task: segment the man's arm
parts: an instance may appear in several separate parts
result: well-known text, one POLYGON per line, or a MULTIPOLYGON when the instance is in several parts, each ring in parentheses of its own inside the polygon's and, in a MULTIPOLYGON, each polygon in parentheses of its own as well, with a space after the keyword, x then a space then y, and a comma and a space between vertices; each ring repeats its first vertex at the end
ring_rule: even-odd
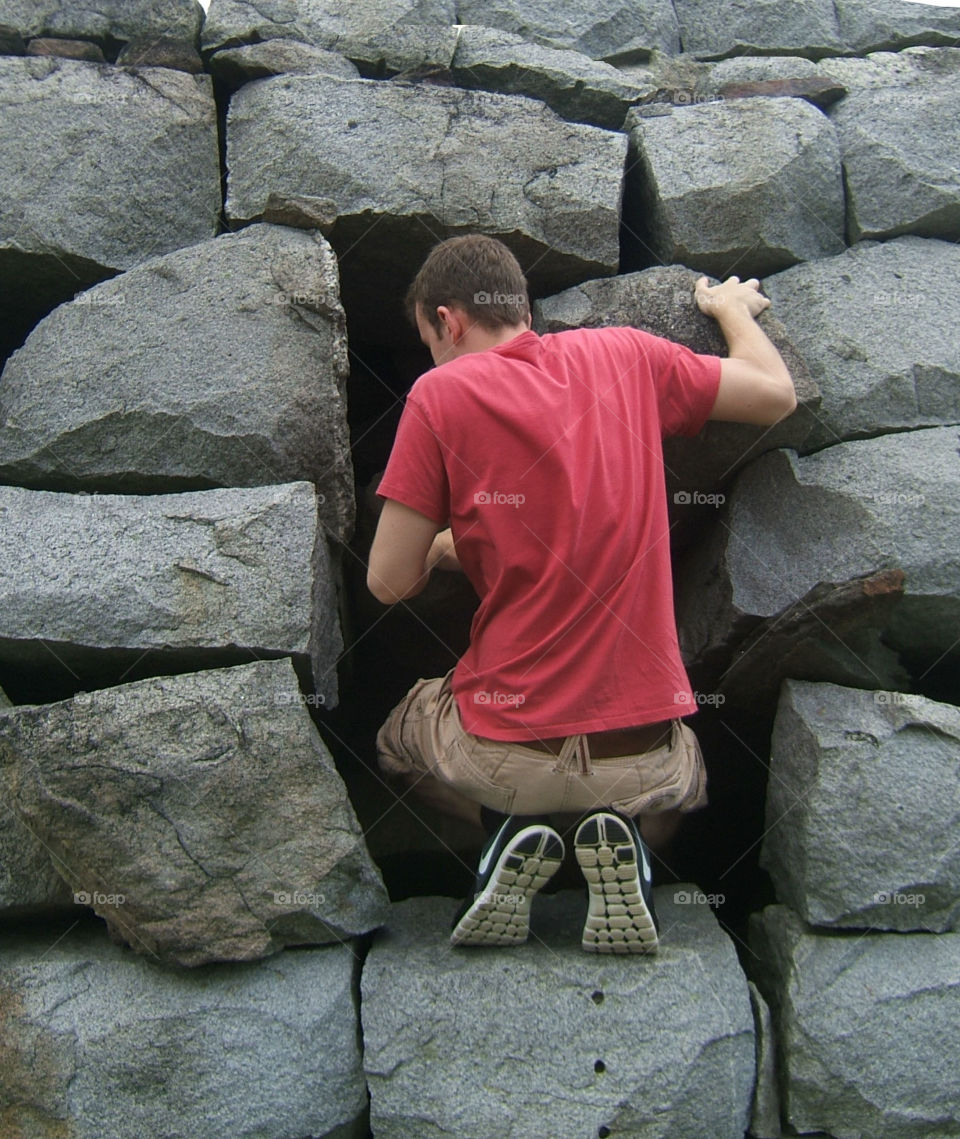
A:
POLYGON ((452 533, 448 528, 437 533, 438 525, 434 520, 393 499, 386 499, 380 517, 369 555, 367 581, 368 588, 379 601, 389 604, 416 596, 425 588, 433 568, 459 569, 460 565, 453 547, 452 533))
POLYGON ((720 285, 709 287, 705 276, 697 279, 695 296, 700 310, 716 319, 727 342, 729 357, 722 359, 720 385, 709 419, 765 425, 777 423, 796 409, 797 401, 793 380, 779 352, 754 319, 771 304, 770 300, 759 293, 759 280, 754 278, 742 283, 734 275, 720 285))

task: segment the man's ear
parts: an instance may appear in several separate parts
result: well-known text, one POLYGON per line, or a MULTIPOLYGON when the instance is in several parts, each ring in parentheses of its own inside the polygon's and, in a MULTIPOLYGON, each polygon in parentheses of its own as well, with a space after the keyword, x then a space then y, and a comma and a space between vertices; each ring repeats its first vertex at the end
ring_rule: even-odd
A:
POLYGON ((469 320, 465 311, 457 306, 438 306, 437 314, 449 332, 452 343, 456 344, 462 339, 469 327, 469 320))

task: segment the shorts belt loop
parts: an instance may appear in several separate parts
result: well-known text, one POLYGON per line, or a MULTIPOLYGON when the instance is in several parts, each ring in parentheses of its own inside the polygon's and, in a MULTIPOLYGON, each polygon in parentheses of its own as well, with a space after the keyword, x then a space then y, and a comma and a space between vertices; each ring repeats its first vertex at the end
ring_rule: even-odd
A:
POLYGON ((582 734, 577 737, 578 741, 579 773, 583 775, 588 775, 593 774, 593 770, 592 766, 588 740, 586 734, 582 734))

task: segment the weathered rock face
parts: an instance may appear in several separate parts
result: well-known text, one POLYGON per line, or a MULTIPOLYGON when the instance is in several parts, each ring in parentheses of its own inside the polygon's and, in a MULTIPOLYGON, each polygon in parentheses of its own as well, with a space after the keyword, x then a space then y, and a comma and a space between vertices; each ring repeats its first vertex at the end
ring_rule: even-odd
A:
POLYGON ((788 0, 761 0, 757 2, 729 4, 723 0, 675 0, 684 51, 705 59, 748 54, 794 54, 816 59, 826 56, 860 53, 913 44, 954 44, 960 31, 960 14, 956 9, 924 4, 904 4, 897 0, 815 0, 800 5, 788 0))
MULTIPOLYGON (((681 646, 690 659, 702 659, 717 651, 729 651, 748 634, 758 618, 774 616, 821 583, 837 584, 883 569, 901 569, 907 577, 903 597, 884 632, 884 642, 895 651, 919 652, 929 659, 955 651, 957 621, 960 616, 960 586, 956 566, 960 469, 956 459, 957 428, 934 428, 842 443, 801 459, 786 449, 766 454, 741 473, 731 493, 728 513, 681 573, 676 599, 681 646)), ((830 651, 823 652, 824 678, 833 678, 830 651)))
POLYGON ((152 959, 193 966, 213 961, 256 959, 292 945, 340 941, 378 926, 385 916, 386 894, 365 845, 345 789, 312 722, 290 661, 266 661, 234 668, 144 680, 48 705, 30 706, 0 716, 0 763, 9 801, 50 850, 56 869, 74 890, 74 900, 93 907, 107 923, 111 936, 152 959))
MULTIPOLYGON (((541 333, 551 333, 579 327, 633 326, 682 344, 700 354, 727 356, 727 345, 716 321, 700 311, 694 298, 695 284, 701 274, 681 266, 666 266, 589 281, 534 303, 534 328, 541 333)), ((800 447, 817 421, 820 394, 810 377, 805 360, 772 309, 760 315, 759 324, 779 350, 792 374, 799 404, 795 413, 772 427, 715 422, 708 423, 698 438, 675 438, 663 441, 669 499, 674 521, 679 521, 685 507, 694 505, 694 494, 709 494, 721 488, 741 466, 764 451, 780 447, 800 447)))
POLYGON ((960 173, 952 158, 956 141, 955 124, 960 113, 960 99, 955 76, 950 80, 931 80, 904 87, 878 88, 851 92, 830 111, 840 140, 847 193, 847 225, 850 239, 887 237, 910 233, 956 240, 960 235, 960 173))
POLYGON ((211 74, 232 89, 238 88, 246 82, 278 74, 321 72, 348 78, 358 77, 359 73, 355 65, 343 56, 335 52, 292 40, 275 39, 264 42, 219 50, 211 57, 209 63, 211 74))
POLYGON ((0 658, 9 668, 41 663, 66 669, 76 687, 76 676, 115 675, 117 683, 138 667, 152 673, 242 662, 267 656, 292 655, 305 674, 312 673, 318 701, 332 708, 337 700, 336 661, 342 648, 334 586, 313 486, 304 482, 275 486, 152 496, 69 495, 0 486, 3 525, 0 529, 0 622, 0 658))
POLYGON ((23 36, 48 36, 96 40, 105 42, 122 41, 145 37, 163 37, 196 44, 204 14, 202 7, 193 0, 99 0, 95 6, 64 0, 40 5, 33 0, 0 0, 0 24, 16 29, 23 36))
POLYGON ((407 83, 341 79, 313 74, 270 78, 246 85, 232 99, 227 121, 228 215, 239 222, 260 216, 270 192, 314 194, 332 199, 338 216, 329 238, 338 252, 346 307, 351 311, 351 334, 381 342, 401 327, 399 311, 384 306, 383 295, 401 296, 415 266, 434 242, 455 233, 479 231, 502 236, 528 269, 532 288, 564 287, 577 278, 614 272, 619 261, 618 215, 626 140, 621 134, 564 122, 540 103, 518 97, 407 83))
POLYGON ((778 898, 814 925, 907 930, 952 929, 960 912, 960 853, 954 840, 960 815, 955 789, 960 757, 960 709, 906 693, 860 690, 789 680, 783 686, 773 734, 762 863, 774 879, 778 898))
POLYGON ((458 0, 457 19, 461 23, 487 25, 522 35, 526 39, 553 47, 571 49, 592 57, 616 63, 627 63, 646 59, 655 51, 674 54, 680 49, 676 14, 672 3, 662 0, 641 4, 632 4, 619 0, 601 0, 587 9, 575 0, 561 0, 557 3, 549 3, 544 0, 458 0))
POLYGON ((630 165, 624 201, 624 223, 635 240, 627 268, 638 268, 654 259, 664 263, 676 262, 722 277, 735 273, 742 278, 774 272, 798 261, 839 253, 844 247, 844 201, 838 142, 830 119, 803 99, 745 98, 683 107, 654 106, 631 111, 626 122, 630 131, 630 165))
POLYGON ((459 31, 451 66, 452 75, 458 86, 528 96, 542 100, 562 117, 613 129, 619 129, 630 106, 655 93, 657 88, 651 83, 632 82, 617 68, 577 52, 533 44, 519 35, 480 26, 463 26, 459 31))
MULTIPOLYGON (((862 57, 836 57, 822 60, 817 66, 818 72, 826 73, 852 92, 896 86, 909 86, 936 81, 948 82, 955 79, 960 69, 960 48, 917 46, 894 52, 872 52, 862 57)), ((734 65, 737 61, 731 60, 728 65, 734 65)))
POLYGON ((323 519, 338 538, 348 535, 353 526, 354 498, 346 416, 347 351, 335 256, 320 234, 270 225, 258 225, 168 254, 81 294, 49 315, 7 363, 0 384, 0 480, 48 489, 150 492, 217 486, 247 486, 310 479, 319 486, 323 519))
POLYGON ((779 1063, 785 1122, 800 1133, 824 1132, 839 1139, 860 1139, 864 1134, 883 1139, 956 1135, 960 1098, 954 1076, 960 1061, 955 1025, 960 1012, 960 935, 951 933, 936 935, 887 933, 835 935, 814 935, 785 906, 771 906, 751 919, 751 948, 763 964, 758 980, 773 1009, 779 1040, 779 1063))
POLYGON ((694 896, 693 887, 660 888, 654 896, 664 932, 661 954, 646 961, 586 958, 579 945, 586 901, 572 890, 538 899, 528 944, 478 953, 448 945, 451 899, 417 898, 393 905, 386 933, 376 938, 363 967, 361 1005, 365 1044, 364 1061, 371 1094, 371 1125, 376 1136, 399 1139, 445 1134, 485 1139, 542 1134, 545 1117, 553 1135, 591 1135, 608 1132, 631 1137, 669 1135, 673 1139, 741 1139, 747 1124, 754 1078, 753 1025, 747 988, 732 945, 705 904, 682 904, 670 899, 694 896))
POLYGON ((331 47, 348 56, 353 45, 387 37, 394 30, 401 34, 406 29, 418 31, 457 24, 454 0, 392 0, 358 3, 336 7, 322 0, 303 0, 294 5, 268 5, 252 3, 248 0, 212 0, 202 30, 202 44, 205 50, 281 38, 292 39, 322 47, 331 47))
POLYGON ((906 236, 886 243, 862 242, 839 256, 793 267, 766 280, 764 286, 791 337, 808 363, 823 397, 810 433, 799 449, 810 450, 852 438, 908 428, 960 422, 960 352, 957 348, 955 299, 960 293, 960 248, 954 243, 906 236))
POLYGON ((215 235, 221 202, 215 107, 210 79, 163 68, 133 70, 54 57, 0 58, 0 301, 5 318, 25 333, 40 316, 84 286, 161 254, 215 235))
POLYGON ((206 967, 187 973, 142 960, 104 938, 98 922, 74 923, 52 933, 5 931, 0 951, 0 1006, 3 1010, 4 1078, 0 1112, 11 1134, 74 1136, 78 1139, 124 1139, 152 1135, 269 1135, 278 1139, 299 1139, 308 1135, 355 1139, 367 1132, 352 1122, 363 1115, 366 1099, 356 1029, 355 958, 348 945, 287 952, 281 959, 206 967))

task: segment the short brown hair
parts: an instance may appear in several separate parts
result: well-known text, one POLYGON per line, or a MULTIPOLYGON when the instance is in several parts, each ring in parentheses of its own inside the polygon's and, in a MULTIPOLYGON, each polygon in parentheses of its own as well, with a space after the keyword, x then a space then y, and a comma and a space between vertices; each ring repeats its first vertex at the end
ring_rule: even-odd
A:
POLYGON ((476 234, 446 239, 433 248, 408 289, 404 305, 408 317, 415 326, 417 306, 439 334, 442 324, 436 312, 438 306, 455 304, 463 308, 475 322, 489 328, 520 324, 529 316, 530 310, 526 279, 517 260, 504 243, 490 236, 476 234))

